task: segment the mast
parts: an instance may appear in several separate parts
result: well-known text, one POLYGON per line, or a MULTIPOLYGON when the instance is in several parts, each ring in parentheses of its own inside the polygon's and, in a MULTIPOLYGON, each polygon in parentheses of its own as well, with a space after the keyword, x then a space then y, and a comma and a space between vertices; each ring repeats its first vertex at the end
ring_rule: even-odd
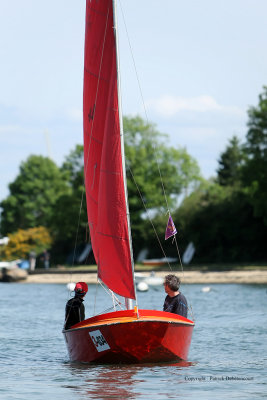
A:
MULTIPOLYGON (((124 140, 123 123, 122 113, 121 96, 120 79, 119 56, 118 31, 117 16, 117 0, 112 0, 113 7, 114 25, 114 32, 116 48, 117 81, 118 103, 118 107, 120 126, 121 152, 122 162, 123 177, 125 198, 127 217, 128 231, 129 241, 131 260, 133 280, 135 281, 134 272, 134 262, 133 253, 131 232, 130 217, 128 199, 127 181, 126 177, 125 156, 124 140)), ((133 309, 133 304, 132 299, 125 298, 126 309, 133 309)), ((136 289, 135 291, 136 303, 137 301, 136 289)))
POLYGON ((127 189, 126 184, 124 158, 121 153, 123 149, 122 117, 120 111, 118 91, 117 49, 115 24, 114 19, 114 0, 87 0, 85 43, 83 120, 84 124, 84 133, 85 183, 88 221, 94 254, 98 268, 98 276, 110 290, 125 298, 136 299, 135 287, 133 277, 133 260, 130 237, 128 210, 126 198, 127 189))

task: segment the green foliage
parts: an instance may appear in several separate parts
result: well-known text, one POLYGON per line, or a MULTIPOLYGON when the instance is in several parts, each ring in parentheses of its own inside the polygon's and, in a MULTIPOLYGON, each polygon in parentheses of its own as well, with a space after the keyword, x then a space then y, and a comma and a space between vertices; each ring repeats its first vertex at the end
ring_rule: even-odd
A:
POLYGON ((77 145, 66 158, 61 168, 61 172, 65 178, 69 188, 69 191, 59 196, 53 208, 53 219, 51 220, 50 227, 53 233, 55 242, 52 255, 54 260, 61 262, 62 254, 69 255, 73 248, 77 245, 85 243, 89 238, 87 218, 86 207, 86 199, 84 187, 84 170, 83 149, 83 145, 77 145))
MULTIPOLYGON (((178 232, 179 247, 182 253, 188 242, 193 241, 196 248, 196 254, 194 258, 195 262, 231 262, 266 261, 265 240, 267 232, 267 88, 264 87, 257 106, 249 109, 248 131, 245 144, 241 145, 235 135, 229 142, 224 152, 220 155, 216 181, 203 181, 196 161, 182 148, 175 148, 169 145, 167 136, 159 132, 153 124, 147 123, 139 117, 124 118, 125 145, 127 182, 133 242, 136 255, 142 247, 150 247, 152 256, 162 256, 154 231, 144 210, 144 204, 152 219, 158 235, 168 255, 174 255, 175 247, 171 245, 171 240, 164 242, 164 236, 167 220, 166 210, 170 209, 178 232), (190 193, 176 211, 178 197, 183 193, 190 193)), ((38 254, 51 246, 51 259, 65 262, 67 256, 75 246, 88 241, 88 230, 83 169, 83 146, 78 145, 66 158, 60 169, 50 159, 39 156, 31 156, 21 164, 19 174, 9 186, 11 194, 0 204, 2 208, 1 221, 1 235, 9 235, 10 240, 4 254, 7 259, 27 257, 30 251, 34 251, 38 254)))
MULTIPOLYGON (((171 195, 179 195, 183 189, 193 183, 200 182, 200 171, 197 162, 189 155, 185 149, 177 149, 168 145, 168 137, 156 130, 154 124, 146 123, 140 117, 130 118, 124 117, 125 150, 127 163, 127 173, 129 190, 132 190, 131 180, 132 182, 132 172, 148 207, 149 208, 158 207, 159 203, 163 203, 162 199, 163 193, 161 178, 163 182, 167 198, 171 203, 171 195)), ((135 187, 132 195, 137 192, 135 187)))
POLYGON ((250 158, 258 160, 267 159, 267 86, 264 86, 263 93, 259 95, 259 102, 257 107, 250 107, 248 113, 249 119, 248 123, 247 144, 246 149, 248 154, 250 158))
POLYGON ((241 145, 236 137, 232 138, 225 151, 220 155, 217 181, 219 185, 213 182, 203 184, 185 200, 175 216, 181 225, 182 236, 185 243, 193 241, 196 248, 195 262, 231 262, 266 261, 266 257, 267 213, 267 87, 264 87, 264 91, 259 97, 259 103, 257 107, 251 107, 248 112, 249 119, 248 124, 248 131, 245 144, 241 145))
POLYGON ((30 252, 35 252, 37 256, 43 252, 51 247, 52 242, 52 238, 49 232, 45 227, 40 226, 38 227, 25 230, 20 229, 16 232, 12 234, 8 235, 9 241, 7 245, 5 245, 2 251, 2 255, 3 259, 7 260, 22 259, 28 259, 30 252))
POLYGON ((40 156, 30 156, 26 161, 21 164, 19 174, 14 181, 9 186, 10 194, 5 200, 1 202, 2 212, 1 230, 4 235, 16 231, 18 228, 25 229, 32 227, 41 226, 49 227, 51 219, 55 216, 53 207, 58 199, 63 193, 67 193, 69 189, 63 175, 55 163, 48 158, 40 156))
MULTIPOLYGON (((130 118, 124 118, 125 148, 127 167, 127 181, 133 243, 136 253, 144 244, 144 240, 148 241, 148 234, 150 230, 150 224, 147 228, 147 222, 144 218, 144 207, 136 186, 136 182, 147 208, 152 209, 163 207, 166 211, 166 206, 158 168, 160 168, 168 201, 170 206, 174 203, 173 197, 178 195, 185 185, 198 182, 200 173, 196 161, 192 159, 184 149, 177 150, 162 143, 162 140, 167 137, 158 132, 152 124, 146 124, 140 117, 130 118), (155 146, 157 150, 157 161, 155 157, 155 146)), ((76 242, 81 243, 88 239, 88 228, 86 212, 86 201, 83 186, 83 146, 77 146, 66 159, 61 169, 68 182, 71 191, 66 195, 59 197, 55 206, 54 218, 51 225, 59 251, 64 251, 76 242)))
POLYGON ((242 147, 237 137, 235 135, 230 141, 229 145, 227 146, 225 151, 220 155, 219 163, 219 167, 217 171, 219 184, 223 186, 232 185, 240 185, 241 181, 241 168, 245 159, 245 155, 242 147))
POLYGON ((267 204, 266 200, 267 196, 267 87, 264 87, 263 92, 259 97, 259 103, 257 107, 251 107, 248 112, 249 118, 248 125, 247 142, 245 148, 248 158, 247 162, 243 170, 243 184, 246 188, 246 192, 250 198, 251 203, 253 207, 255 216, 263 218, 266 225, 267 225, 267 204))
POLYGON ((267 234, 267 229, 262 220, 253 216, 253 209, 246 194, 242 190, 231 187, 224 187, 220 186, 215 183, 207 183, 201 187, 185 200, 175 215, 176 222, 178 220, 181 227, 181 233, 182 243, 188 244, 192 240, 196 248, 195 262, 206 262, 211 263, 261 261, 265 259, 265 246, 264 239, 267 234))
POLYGON ((76 145, 75 149, 71 151, 69 155, 66 157, 64 162, 61 168, 61 170, 69 184, 73 189, 78 189, 76 190, 83 188, 84 184, 84 163, 83 146, 81 145, 76 145))
POLYGON ((167 210, 176 204, 177 198, 181 191, 191 185, 197 185, 201 178, 199 168, 196 161, 187 153, 185 149, 177 149, 172 147, 167 144, 168 140, 167 136, 158 132, 153 124, 147 123, 141 118, 137 116, 133 118, 124 117, 125 150, 127 165, 127 181, 130 213, 131 217, 132 236, 136 253, 148 242, 151 231, 144 216, 144 203, 147 210, 153 210, 154 213, 162 212, 165 214, 167 210), (167 205, 165 199, 166 194, 167 205))
MULTIPOLYGON (((51 250, 51 257, 59 262, 64 257, 73 249, 75 244, 84 243, 88 238, 88 228, 86 212, 86 202, 84 190, 83 159, 83 146, 78 145, 66 158, 60 170, 50 159, 39 156, 31 156, 20 167, 20 173, 10 185, 10 194, 1 204, 2 210, 2 234, 7 234, 20 229, 25 229, 41 225, 49 228, 52 233, 54 246, 51 250)), ((165 213, 167 208, 175 205, 176 199, 182 190, 198 183, 200 179, 199 167, 194 159, 188 155, 185 149, 176 149, 169 146, 167 136, 158 132, 153 124, 146 123, 139 117, 133 118, 124 118, 125 146, 129 198, 134 246, 137 250, 144 245, 144 240, 148 240, 147 234, 151 230, 146 228, 148 222, 144 216, 144 208, 135 183, 137 184, 147 209, 157 213, 162 209, 165 213), (168 205, 167 207, 164 197, 163 188, 159 173, 159 168, 161 173, 168 205)))

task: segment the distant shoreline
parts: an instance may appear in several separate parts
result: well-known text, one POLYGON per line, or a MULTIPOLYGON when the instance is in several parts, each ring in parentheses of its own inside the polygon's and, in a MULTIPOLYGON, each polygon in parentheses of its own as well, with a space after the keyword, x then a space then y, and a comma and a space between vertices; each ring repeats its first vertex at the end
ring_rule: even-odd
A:
MULTIPOLYGON (((183 284, 201 284, 224 283, 247 284, 267 284, 267 270, 256 270, 248 270, 244 271, 238 270, 214 272, 192 271, 177 272, 175 271, 165 271, 155 272, 155 275, 159 277, 163 277, 168 274, 173 273, 180 277, 183 284)), ((63 271, 58 273, 46 271, 47 272, 36 273, 28 275, 26 280, 21 281, 21 283, 45 283, 66 284, 71 282, 84 281, 89 284, 93 284, 97 283, 97 274, 93 272, 75 271, 75 273, 63 271)), ((150 272, 143 272, 142 275, 149 276, 150 272)))

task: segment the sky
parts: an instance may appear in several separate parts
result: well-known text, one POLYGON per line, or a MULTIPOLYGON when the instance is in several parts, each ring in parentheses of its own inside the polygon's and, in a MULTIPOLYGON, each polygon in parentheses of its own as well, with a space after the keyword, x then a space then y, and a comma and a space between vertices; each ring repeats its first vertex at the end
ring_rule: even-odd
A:
MULTIPOLYGON (((248 107, 258 105, 258 97, 267 81, 267 0, 187 0, 118 0, 119 40, 123 114, 133 116, 138 115, 156 124, 158 130, 169 135, 167 143, 177 147, 185 147, 190 155, 196 159, 205 178, 215 176, 219 157, 234 134, 245 141, 248 107)), ((8 186, 19 173, 19 166, 32 154, 49 156, 60 166, 64 159, 77 144, 82 144, 83 55, 84 45, 85 0, 7 0, 0 4, 0 201, 9 195, 8 186)))

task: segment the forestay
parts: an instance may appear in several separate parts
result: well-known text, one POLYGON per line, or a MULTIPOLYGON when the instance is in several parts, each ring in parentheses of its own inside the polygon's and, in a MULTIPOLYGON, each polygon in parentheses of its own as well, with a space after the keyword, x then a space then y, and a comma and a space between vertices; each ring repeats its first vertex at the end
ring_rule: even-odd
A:
POLYGON ((127 213, 122 156, 121 134, 118 95, 118 85, 116 51, 116 43, 112 0, 87 0, 86 19, 85 46, 84 75, 84 163, 88 220, 93 250, 98 267, 98 276, 111 290, 122 296, 134 299, 135 294, 127 218, 127 213))

